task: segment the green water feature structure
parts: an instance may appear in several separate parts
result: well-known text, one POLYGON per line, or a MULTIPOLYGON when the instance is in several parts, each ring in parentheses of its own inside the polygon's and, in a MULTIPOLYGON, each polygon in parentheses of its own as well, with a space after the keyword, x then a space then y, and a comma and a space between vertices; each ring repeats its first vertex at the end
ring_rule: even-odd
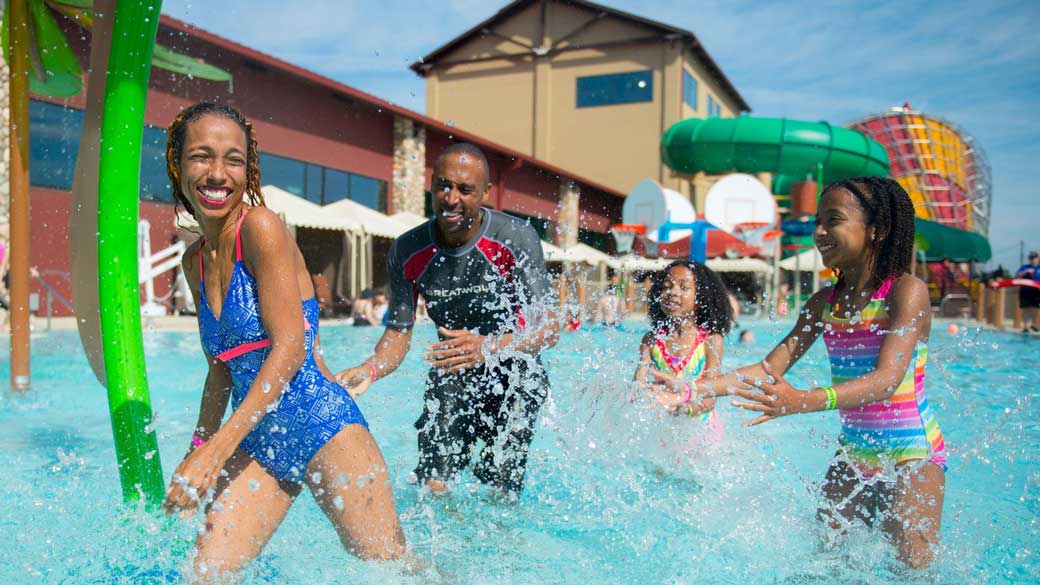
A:
POLYGON ((833 181, 860 176, 889 176, 889 160, 884 147, 876 141, 857 131, 835 126, 825 121, 813 122, 786 119, 742 116, 734 118, 688 119, 672 125, 661 138, 661 159, 675 171, 687 174, 702 172, 713 174, 736 172, 754 173, 769 172, 775 175, 773 193, 789 193, 791 182, 809 179, 816 180, 819 187, 833 181))

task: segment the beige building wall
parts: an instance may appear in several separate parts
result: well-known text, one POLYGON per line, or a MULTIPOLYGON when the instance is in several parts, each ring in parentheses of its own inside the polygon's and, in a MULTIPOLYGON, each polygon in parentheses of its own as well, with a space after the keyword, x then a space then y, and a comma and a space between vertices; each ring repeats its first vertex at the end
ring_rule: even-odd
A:
POLYGON ((436 63, 427 76, 427 114, 455 125, 623 192, 649 177, 692 198, 696 191, 692 177, 675 174, 660 161, 660 137, 667 128, 685 118, 707 116, 707 95, 712 95, 721 104, 723 116, 732 116, 739 110, 734 100, 726 96, 681 39, 667 39, 657 30, 610 15, 591 22, 594 12, 556 2, 547 4, 544 30, 540 3, 490 27, 493 33, 472 38, 436 63), (577 79, 581 77, 652 70, 652 101, 577 108, 577 79), (689 70, 698 81, 698 108, 694 111, 683 102, 683 68, 689 70), (534 48, 586 47, 606 43, 613 46, 570 50, 548 55, 534 48))

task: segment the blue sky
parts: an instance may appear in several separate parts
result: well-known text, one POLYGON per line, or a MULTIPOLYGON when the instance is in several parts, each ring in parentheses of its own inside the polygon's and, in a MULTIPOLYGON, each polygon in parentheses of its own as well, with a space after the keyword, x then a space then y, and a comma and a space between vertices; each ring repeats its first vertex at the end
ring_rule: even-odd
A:
MULTIPOLYGON (((908 101, 916 109, 947 119, 973 134, 986 152, 991 164, 994 190, 990 235, 995 265, 1018 266, 1020 240, 1028 250, 1040 248, 1040 145, 1040 2, 1012 0, 925 2, 831 2, 715 0, 611 0, 600 3, 692 31, 754 109, 753 115, 787 117, 845 124, 908 101)), ((506 2, 469 0, 360 2, 343 0, 312 0, 306 3, 265 0, 166 0, 163 12, 231 39, 420 112, 425 110, 424 85, 406 66, 499 10, 506 2)))

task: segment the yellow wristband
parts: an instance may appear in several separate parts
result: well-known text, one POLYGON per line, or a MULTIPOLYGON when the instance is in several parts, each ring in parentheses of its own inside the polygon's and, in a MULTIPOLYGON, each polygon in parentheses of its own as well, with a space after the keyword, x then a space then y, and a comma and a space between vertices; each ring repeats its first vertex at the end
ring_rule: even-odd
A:
POLYGON ((836 408, 837 398, 837 394, 835 390, 832 386, 824 386, 820 388, 825 391, 827 398, 826 410, 832 410, 836 408))

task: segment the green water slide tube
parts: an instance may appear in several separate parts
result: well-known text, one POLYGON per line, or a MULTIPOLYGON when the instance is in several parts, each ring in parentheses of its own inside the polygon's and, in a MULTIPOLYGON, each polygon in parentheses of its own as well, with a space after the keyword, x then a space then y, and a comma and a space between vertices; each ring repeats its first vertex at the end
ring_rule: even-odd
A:
POLYGON ((825 183, 858 176, 888 176, 890 167, 887 153, 881 144, 861 133, 824 122, 811 122, 777 118, 763 118, 741 116, 736 118, 687 119, 672 126, 664 133, 661 143, 662 160, 675 171, 687 174, 702 172, 713 174, 736 172, 756 173, 769 172, 777 176, 774 185, 774 193, 788 193, 792 182, 809 178, 825 183))

